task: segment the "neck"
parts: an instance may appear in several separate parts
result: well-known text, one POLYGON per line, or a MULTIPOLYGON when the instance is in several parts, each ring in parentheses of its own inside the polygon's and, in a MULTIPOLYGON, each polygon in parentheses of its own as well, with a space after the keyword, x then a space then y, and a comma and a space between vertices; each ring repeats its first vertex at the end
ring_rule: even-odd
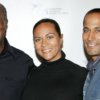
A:
POLYGON ((95 56, 91 58, 93 59, 91 60, 96 61, 100 56, 95 56))

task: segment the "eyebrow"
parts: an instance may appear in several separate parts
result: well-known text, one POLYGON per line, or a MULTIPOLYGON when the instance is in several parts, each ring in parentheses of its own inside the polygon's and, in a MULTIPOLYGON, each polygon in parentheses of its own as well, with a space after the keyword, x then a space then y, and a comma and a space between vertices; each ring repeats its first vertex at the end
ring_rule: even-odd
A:
POLYGON ((40 37, 35 36, 37 37, 35 37, 34 35, 34 38, 42 38, 40 37))
POLYGON ((100 29, 100 27, 95 27, 96 29, 100 29))
MULTIPOLYGON (((88 29, 90 28, 87 27, 83 27, 83 30, 88 29)), ((100 27, 94 27, 94 29, 100 29, 100 27)))
MULTIPOLYGON (((44 36, 52 35, 50 34, 54 35, 54 33, 48 33, 44 36)), ((42 38, 39 36, 34 36, 34 38, 42 38)))
POLYGON ((83 27, 83 29, 88 29, 88 27, 83 27))
POLYGON ((47 34, 45 35, 47 36, 52 34, 53 35, 55 34, 53 33, 49 33, 47 34))

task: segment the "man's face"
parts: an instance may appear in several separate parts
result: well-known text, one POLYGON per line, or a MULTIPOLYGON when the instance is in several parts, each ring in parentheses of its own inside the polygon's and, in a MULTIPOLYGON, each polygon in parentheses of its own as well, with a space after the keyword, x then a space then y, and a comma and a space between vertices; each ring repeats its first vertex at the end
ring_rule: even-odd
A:
POLYGON ((2 42, 3 41, 6 34, 6 27, 7 29, 6 25, 7 26, 5 22, 5 21, 0 20, 0 42, 2 42))
POLYGON ((91 56, 93 60, 94 60, 98 59, 96 58, 100 56, 100 13, 93 13, 86 15, 86 16, 84 20, 83 29, 83 41, 85 49, 87 53, 87 54, 91 56))
POLYGON ((62 37, 59 36, 55 29, 54 25, 50 23, 40 23, 42 24, 38 25, 34 31, 33 36, 34 34, 34 41, 35 47, 37 54, 49 62, 54 61, 60 58, 61 56, 62 41, 62 37))

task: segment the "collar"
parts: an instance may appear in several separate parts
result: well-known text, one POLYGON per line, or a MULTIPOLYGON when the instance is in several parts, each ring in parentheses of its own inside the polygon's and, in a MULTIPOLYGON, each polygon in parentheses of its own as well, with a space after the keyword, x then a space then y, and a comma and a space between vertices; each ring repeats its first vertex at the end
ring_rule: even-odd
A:
POLYGON ((61 58, 58 59, 58 60, 50 62, 48 62, 45 60, 42 61, 42 63, 44 63, 48 65, 56 64, 60 62, 64 59, 65 59, 65 55, 66 56, 64 52, 62 50, 61 53, 61 58))
POLYGON ((87 69, 89 70, 96 69, 96 65, 100 62, 100 57, 99 57, 94 61, 90 60, 87 65, 87 69))
POLYGON ((7 52, 11 54, 13 56, 15 56, 12 46, 11 47, 6 37, 4 40, 4 42, 5 46, 3 51, 4 53, 2 54, 5 54, 7 52))
POLYGON ((58 60, 50 62, 44 61, 46 60, 42 61, 42 62, 40 66, 40 67, 37 68, 42 70, 42 71, 46 70, 51 71, 60 71, 58 70, 62 71, 60 70, 65 70, 65 66, 62 65, 64 65, 66 60, 65 61, 65 56, 66 56, 64 52, 62 51, 61 50, 62 55, 61 58, 58 59, 58 60))

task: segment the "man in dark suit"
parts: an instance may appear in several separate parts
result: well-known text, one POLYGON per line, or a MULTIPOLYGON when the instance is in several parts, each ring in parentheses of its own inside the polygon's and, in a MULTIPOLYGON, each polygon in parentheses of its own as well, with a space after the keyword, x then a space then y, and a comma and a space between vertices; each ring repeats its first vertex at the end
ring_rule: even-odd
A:
POLYGON ((20 100, 20 97, 22 93, 24 87, 27 79, 28 77, 29 72, 34 65, 33 62, 32 58, 31 58, 26 54, 24 52, 13 47, 9 44, 7 38, 6 39, 6 34, 8 22, 6 9, 1 3, 0 6, 0 100, 20 100))

